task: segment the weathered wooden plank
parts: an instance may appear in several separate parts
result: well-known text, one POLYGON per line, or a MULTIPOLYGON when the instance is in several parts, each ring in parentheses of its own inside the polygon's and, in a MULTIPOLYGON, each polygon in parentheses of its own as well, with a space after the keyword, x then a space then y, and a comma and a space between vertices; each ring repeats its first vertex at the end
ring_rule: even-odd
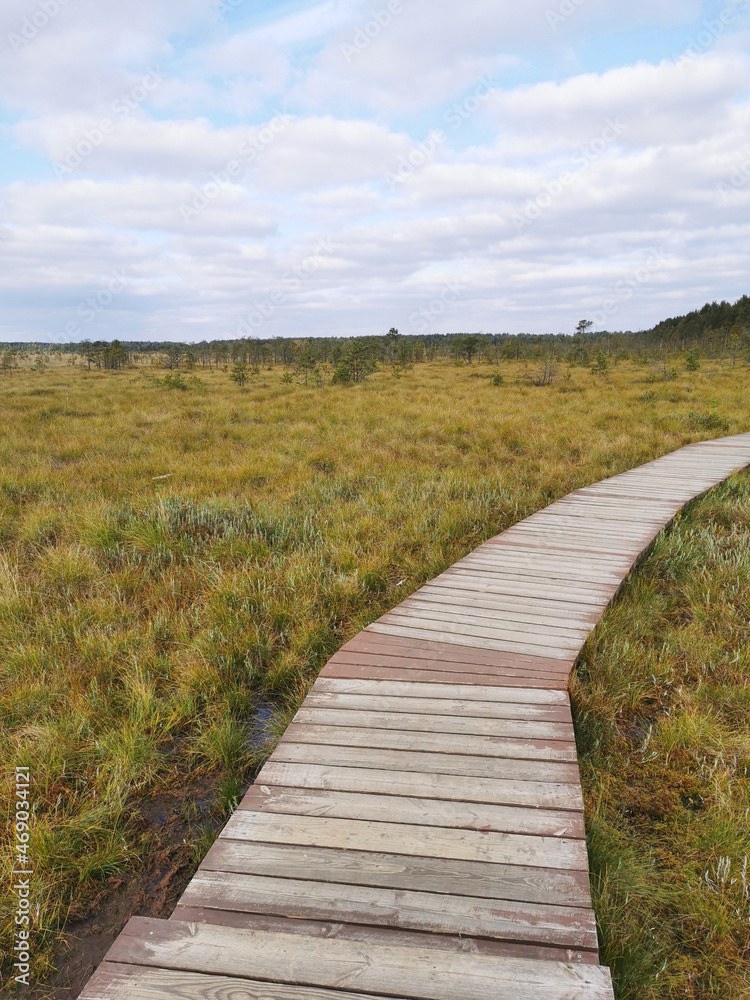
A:
POLYGON ((385 729, 359 727, 355 729, 343 727, 293 723, 288 728, 285 734, 293 742, 351 746, 367 746, 377 748, 465 754, 472 756, 502 757, 523 760, 573 762, 577 760, 574 744, 561 741, 501 738, 475 735, 460 735, 449 733, 414 732, 385 729))
POLYGON ((475 620, 485 625, 493 625, 499 628, 520 631, 530 629, 535 633, 544 634, 548 636, 579 639, 591 630, 593 623, 571 618, 556 618, 537 616, 519 611, 514 612, 499 608, 485 608, 479 601, 453 596, 431 596, 417 590, 414 595, 406 599, 393 610, 403 615, 414 612, 422 612, 436 614, 454 614, 464 618, 475 620))
POLYGON ((279 785, 267 785, 261 777, 248 791, 239 806, 239 810, 260 811, 288 815, 324 817, 346 820, 358 820, 450 829, 488 831, 546 837, 558 837, 582 840, 584 835, 582 815, 574 811, 508 806, 471 802, 411 798, 394 794, 373 794, 323 789, 291 788, 279 785))
POLYGON ((448 684, 442 685, 424 685, 417 682, 400 682, 333 679, 320 676, 316 682, 313 690, 317 693, 352 695, 370 695, 386 697, 399 697, 458 700, 466 702, 475 700, 498 705, 508 702, 521 704, 562 708, 567 714, 570 704, 568 696, 557 691, 541 691, 537 689, 513 690, 475 685, 448 684))
POLYGON ((259 774, 256 784, 303 789, 319 789, 443 800, 454 803, 467 802, 555 810, 569 810, 582 813, 580 797, 570 785, 528 781, 475 778, 470 782, 459 776, 408 770, 395 770, 377 769, 373 766, 357 767, 307 763, 291 763, 272 757, 259 774))
POLYGON ((536 959, 598 965, 598 953, 594 951, 487 938, 446 935, 412 929, 285 917, 265 914, 251 914, 234 911, 185 906, 178 903, 173 915, 170 919, 315 937, 327 939, 333 937, 352 941, 421 948, 486 955, 501 958, 536 959))
POLYGON ((607 592, 597 592, 585 591, 578 587, 572 588, 544 586, 531 583, 527 579, 523 581, 501 578, 497 574, 485 576, 477 573, 470 573, 454 570, 448 570, 430 582, 430 586, 440 586, 520 597, 527 597, 547 601, 554 601, 565 605, 566 609, 574 610, 579 605, 600 612, 609 602, 611 595, 607 592))
POLYGON ((408 658, 429 660, 439 664, 458 663, 464 666, 488 666, 494 668, 507 667, 543 667, 552 665, 557 666, 557 661, 549 658, 514 653, 498 652, 466 647, 460 648, 431 639, 414 639, 377 634, 367 628, 343 646, 335 656, 345 656, 351 653, 364 654, 409 656, 408 658))
MULTIPOLYGON (((427 655, 432 639, 423 639, 424 655, 419 656, 419 650, 404 649, 399 652, 394 648, 388 653, 355 652, 348 649, 342 650, 331 658, 329 664, 345 663, 361 666, 397 666, 407 670, 427 669, 431 670, 452 671, 460 675, 469 672, 501 676, 529 676, 558 675, 567 669, 559 659, 549 657, 533 656, 501 650, 496 651, 463 646, 452 646, 444 643, 440 645, 455 650, 456 656, 450 657, 440 654, 434 658, 427 655), (463 655, 476 653, 488 654, 498 657, 494 663, 472 663, 469 656, 463 655)), ((368 636, 380 636, 397 641, 419 642, 408 637, 376 632, 368 627, 368 636)))
POLYGON ((418 621, 435 621, 439 623, 446 623, 466 625, 476 629, 476 634, 514 638, 533 639, 534 643, 556 647, 561 644, 571 648, 579 649, 591 628, 582 628, 558 627, 532 623, 523 623, 501 618, 496 612, 486 615, 471 613, 470 609, 446 606, 430 607, 417 600, 413 602, 406 601, 381 617, 380 621, 409 618, 418 621))
POLYGON ((487 832, 469 829, 321 816, 315 816, 237 809, 220 836, 238 840, 247 840, 414 855, 568 870, 587 871, 586 842, 576 838, 518 834, 491 830, 487 832))
POLYGON ((524 550, 517 546, 513 547, 490 541, 474 550, 453 565, 488 565, 511 571, 517 568, 565 581, 578 580, 585 582, 619 582, 623 573, 629 569, 632 560, 626 557, 598 556, 580 553, 573 557, 561 556, 551 552, 540 553, 532 549, 524 550))
POLYGON ((567 661, 571 655, 570 650, 559 650, 534 644, 517 642, 506 639, 495 639, 474 635, 468 626, 446 626, 440 630, 424 626, 419 628, 406 625, 388 623, 379 621, 368 626, 369 630, 382 632, 386 634, 416 638, 436 638, 440 641, 457 645, 524 653, 532 655, 545 655, 567 661))
POLYGON ((442 733, 523 739, 575 742, 572 721, 559 722, 470 716, 460 716, 426 713, 390 712, 374 710, 318 707, 304 703, 293 719, 300 724, 354 728, 360 727, 390 730, 406 730, 413 733, 442 733))
POLYGON ((197 972, 129 965, 121 963, 107 962, 98 969, 80 996, 80 1000, 227 1000, 231 998, 235 1000, 379 1000, 373 995, 318 988, 228 977, 197 972))
POLYGON ((410 997, 416 1000, 502 1000, 504 994, 517 1000, 612 1000, 610 976, 601 967, 524 960, 353 942, 339 938, 324 939, 174 921, 157 921, 150 918, 132 918, 107 955, 109 962, 193 971, 324 988, 346 989, 373 994, 410 997))
POLYGON ((201 871, 226 871, 286 878, 308 878, 338 884, 368 885, 399 889, 410 889, 443 894, 449 898, 453 895, 589 908, 591 904, 587 872, 537 868, 406 855, 280 844, 250 843, 220 838, 213 845, 201 866, 201 871))
POLYGON ((562 704, 555 706, 524 703, 523 699, 496 701, 481 699, 466 700, 446 698, 420 697, 414 692, 389 695, 384 693, 352 694, 327 691, 316 684, 303 703, 306 708, 320 708, 354 710, 439 716, 466 717, 554 722, 572 725, 572 717, 568 705, 562 704))
POLYGON ((552 568, 547 574, 543 568, 519 565, 506 568, 489 560, 480 560, 468 557, 452 565, 443 575, 470 574, 479 578, 494 580, 499 576, 511 583, 538 586, 551 592, 565 592, 568 587, 572 588, 576 593, 596 599, 603 593, 609 592, 613 586, 618 586, 621 580, 613 574, 598 580, 578 579, 576 574, 566 574, 561 570, 552 568))
MULTIPOLYGON (((402 681, 411 676, 423 683, 432 683, 443 685, 456 679, 457 674, 427 669, 410 673, 395 667, 364 667, 351 664, 336 664, 325 667, 325 677, 340 679, 372 679, 402 681)), ((479 685, 488 686, 494 685, 500 688, 509 689, 515 687, 526 689, 533 687, 546 691, 555 690, 561 693, 567 692, 569 678, 567 674, 561 674, 556 678, 531 678, 503 677, 499 675, 483 675, 463 673, 459 677, 466 683, 474 682, 479 685)))
POLYGON ((549 783, 569 788, 574 808, 578 808, 581 799, 578 765, 564 762, 546 762, 476 756, 438 752, 393 749, 378 747, 347 746, 315 743, 296 743, 284 736, 274 751, 270 760, 284 762, 312 763, 322 765, 339 765, 343 767, 370 767, 396 771, 405 769, 420 776, 427 774, 456 775, 475 778, 503 779, 517 782, 549 783))
MULTIPOLYGON (((511 662, 494 667, 487 665, 465 665, 460 662, 447 661, 443 663, 426 659, 403 656, 377 656, 367 657, 361 654, 338 654, 329 661, 322 676, 327 676, 329 668, 340 666, 352 666, 363 668, 394 667, 404 672, 403 680, 419 680, 423 672, 437 670, 450 676, 456 682, 467 684, 472 682, 466 678, 471 674, 480 674, 485 677, 504 680, 514 678, 520 681, 527 677, 531 681, 567 677, 574 660, 572 654, 569 661, 555 660, 544 658, 544 666, 515 665, 511 662)), ((458 651, 472 647, 455 646, 458 651)), ((507 651, 497 651, 502 654, 507 651)))
POLYGON ((592 909, 456 896, 382 887, 333 885, 308 879, 279 878, 226 872, 200 871, 189 884, 181 899, 181 904, 252 913, 267 913, 303 919, 327 920, 336 919, 342 922, 394 927, 437 933, 508 939, 529 943, 593 949, 597 947, 596 926, 592 909))
POLYGON ((601 612, 599 608, 583 605, 567 605, 563 602, 536 598, 496 593, 486 589, 476 589, 469 585, 443 582, 426 584, 407 599, 438 599, 442 602, 465 602, 479 606, 539 617, 546 617, 551 621, 563 621, 578 620, 588 626, 598 622, 601 612))

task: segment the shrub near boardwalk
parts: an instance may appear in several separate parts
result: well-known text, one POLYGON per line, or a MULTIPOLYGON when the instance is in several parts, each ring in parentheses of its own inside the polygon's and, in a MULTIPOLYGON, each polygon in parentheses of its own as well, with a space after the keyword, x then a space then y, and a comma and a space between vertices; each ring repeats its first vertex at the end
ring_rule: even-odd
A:
MULTIPOLYGON (((571 490, 718 432, 688 418, 690 414, 715 413, 730 434, 750 429, 746 408, 748 371, 711 362, 668 386, 644 385, 644 369, 624 362, 600 378, 585 368, 565 369, 550 386, 518 381, 523 366, 421 364, 398 373, 374 372, 364 382, 319 388, 281 380, 279 369, 258 373, 240 388, 222 372, 203 371, 178 389, 130 371, 76 371, 52 361, 45 371, 18 370, 0 383, 0 634, 2 782, 8 803, 16 766, 29 768, 33 781, 31 828, 32 983, 45 976, 50 944, 69 915, 79 915, 114 876, 136 877, 151 847, 136 819, 155 789, 183 789, 187 809, 200 776, 209 775, 219 809, 230 807, 326 659, 350 636, 485 539, 571 490), (258 726, 271 704, 271 724, 258 726)), ((2 936, 6 957, 14 941, 10 868, 13 816, 6 812, 2 858, 2 936)), ((200 856, 207 833, 198 823, 190 835, 200 856)))

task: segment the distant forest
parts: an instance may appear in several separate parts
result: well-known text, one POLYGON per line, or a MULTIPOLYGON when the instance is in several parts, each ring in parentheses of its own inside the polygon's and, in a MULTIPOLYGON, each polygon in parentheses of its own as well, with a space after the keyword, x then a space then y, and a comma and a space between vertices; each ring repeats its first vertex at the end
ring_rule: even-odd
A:
POLYGON ((344 337, 215 340, 192 344, 169 342, 123 341, 56 344, 8 343, 1 345, 0 369, 9 374, 18 364, 44 363, 44 355, 55 355, 88 368, 116 370, 135 364, 154 364, 172 370, 210 369, 239 364, 257 367, 278 365, 304 372, 313 370, 323 363, 348 373, 355 382, 383 363, 404 367, 425 361, 444 360, 491 363, 544 359, 586 365, 601 354, 615 360, 636 359, 647 361, 687 351, 711 359, 750 357, 750 297, 744 296, 735 303, 711 303, 684 316, 666 319, 649 330, 637 332, 592 332, 588 320, 581 320, 575 333, 554 335, 465 333, 418 335, 402 335, 394 328, 384 335, 348 338, 344 337))

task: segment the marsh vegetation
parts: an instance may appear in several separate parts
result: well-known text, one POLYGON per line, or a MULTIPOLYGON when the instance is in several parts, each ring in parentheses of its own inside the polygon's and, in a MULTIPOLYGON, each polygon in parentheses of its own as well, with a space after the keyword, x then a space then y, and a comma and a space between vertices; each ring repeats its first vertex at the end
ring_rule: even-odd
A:
MULTIPOLYGON (((53 357, 21 366, 0 382, 0 749, 5 793, 10 791, 11 765, 29 765, 33 776, 32 893, 37 912, 34 974, 43 980, 60 930, 111 880, 143 867, 152 844, 137 813, 159 791, 185 789, 186 804, 200 780, 210 775, 219 816, 232 807, 326 660, 348 638, 476 545, 569 491, 700 439, 750 430, 748 367, 710 359, 664 384, 646 362, 620 361, 593 375, 588 365, 562 364, 551 384, 531 385, 532 360, 454 358, 381 366, 364 380, 318 381, 292 369, 260 367, 240 383, 216 366, 191 372, 89 367, 53 357)), ((748 765, 747 692, 740 611, 747 608, 747 567, 734 550, 747 545, 748 495, 744 479, 707 501, 666 538, 591 645, 576 687, 605 953, 618 972, 622 997, 723 996, 742 976, 738 956, 747 957, 747 901, 740 898, 748 805, 732 783, 748 765), (640 781, 653 808, 632 803, 640 781), (708 974, 707 957, 719 952, 727 961, 708 974)), ((195 864, 207 847, 215 827, 194 814, 186 834, 195 864)), ((0 893, 8 892, 10 853, 3 850, 0 893)), ((10 897, 2 908, 4 941, 11 940, 10 897)))

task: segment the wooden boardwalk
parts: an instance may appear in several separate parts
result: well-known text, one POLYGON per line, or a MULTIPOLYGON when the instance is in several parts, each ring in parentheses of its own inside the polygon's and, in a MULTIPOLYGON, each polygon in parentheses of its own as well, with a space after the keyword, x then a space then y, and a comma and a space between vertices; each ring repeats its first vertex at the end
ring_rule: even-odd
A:
POLYGON ((596 927, 590 897, 582 797, 567 685, 583 643, 644 549, 685 503, 750 463, 750 434, 689 446, 632 471, 577 491, 485 543, 348 642, 326 665, 287 732, 191 881, 170 921, 133 917, 82 994, 83 1000, 360 1000, 377 997, 425 1000, 612 1000, 610 972, 599 964, 596 927))

